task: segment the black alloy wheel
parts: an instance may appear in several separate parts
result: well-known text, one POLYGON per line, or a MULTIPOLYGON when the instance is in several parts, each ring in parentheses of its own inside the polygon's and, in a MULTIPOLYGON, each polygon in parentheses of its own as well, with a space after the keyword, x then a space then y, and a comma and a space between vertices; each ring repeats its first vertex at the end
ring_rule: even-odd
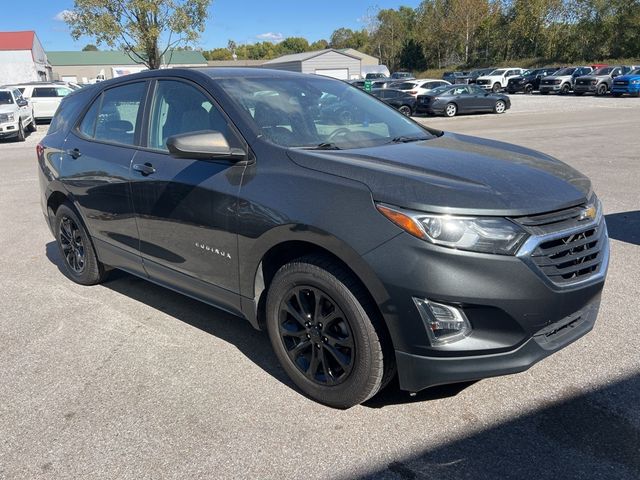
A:
POLYGON ((355 354, 355 345, 352 330, 344 313, 327 293, 313 286, 296 286, 287 293, 281 302, 279 314, 279 334, 287 354, 294 365, 310 380, 320 385, 337 385, 345 381, 353 369, 355 354))
POLYGON ((561 88, 560 93, 564 95, 568 94, 570 91, 571 87, 568 83, 564 83, 561 88))
POLYGON ((524 89, 524 93, 527 94, 532 94, 532 93, 534 89, 533 85, 529 84, 527 84, 524 89))
POLYGON ((59 224, 58 238, 67 266, 74 272, 79 275, 84 271, 85 265, 85 246, 79 229, 74 220, 64 215, 59 224))

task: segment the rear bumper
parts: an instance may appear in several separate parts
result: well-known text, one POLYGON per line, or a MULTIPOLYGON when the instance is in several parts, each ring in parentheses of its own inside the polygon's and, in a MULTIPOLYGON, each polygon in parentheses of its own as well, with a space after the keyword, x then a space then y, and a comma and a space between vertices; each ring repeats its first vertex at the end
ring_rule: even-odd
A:
POLYGON ((415 392, 432 386, 476 380, 484 378, 521 372, 526 370, 541 360, 574 342, 592 330, 599 310, 600 296, 579 311, 544 328, 514 350, 493 354, 462 357, 427 357, 396 351, 396 356, 400 385, 403 390, 415 392))

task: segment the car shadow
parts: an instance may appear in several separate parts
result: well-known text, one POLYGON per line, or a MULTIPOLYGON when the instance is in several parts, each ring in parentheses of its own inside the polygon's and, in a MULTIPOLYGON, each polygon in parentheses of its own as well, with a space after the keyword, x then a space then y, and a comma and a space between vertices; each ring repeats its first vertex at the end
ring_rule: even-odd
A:
MULTIPOLYGON (((579 390, 574 387, 563 392, 560 400, 540 405, 537 409, 488 426, 482 425, 471 408, 458 421, 462 424, 471 422, 464 434, 385 463, 360 478, 370 480, 456 479, 465 478, 480 480, 529 478, 539 480, 574 479, 640 479, 640 426, 634 413, 640 389, 640 374, 636 373, 594 390, 579 390)), ((425 418, 425 428, 437 428, 438 418, 425 418)), ((479 411, 487 406, 479 404, 479 411)))
POLYGON ((640 210, 631 211, 605 215, 609 237, 613 239, 636 245, 640 245, 640 210))

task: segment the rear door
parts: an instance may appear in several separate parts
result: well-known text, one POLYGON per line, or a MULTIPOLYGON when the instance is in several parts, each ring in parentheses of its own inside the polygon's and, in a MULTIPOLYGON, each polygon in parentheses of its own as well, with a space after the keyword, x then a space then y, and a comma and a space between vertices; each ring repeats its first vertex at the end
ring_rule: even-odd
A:
POLYGON ((138 81, 108 88, 94 98, 76 128, 72 129, 65 142, 62 163, 62 182, 83 211, 85 221, 102 261, 109 265, 138 273, 144 273, 139 253, 139 239, 130 191, 130 168, 136 147, 139 143, 144 103, 148 82, 138 81))
POLYGON ((226 160, 211 160, 176 158, 169 154, 165 141, 172 135, 205 130, 220 131, 232 147, 247 148, 213 98, 198 85, 178 78, 155 80, 148 110, 147 130, 143 140, 146 148, 137 152, 133 161, 132 182, 133 201, 140 235, 140 249, 145 268, 150 277, 160 282, 178 285, 187 293, 206 298, 215 303, 239 309, 238 253, 236 227, 237 200, 240 182, 245 166, 232 163, 226 160))

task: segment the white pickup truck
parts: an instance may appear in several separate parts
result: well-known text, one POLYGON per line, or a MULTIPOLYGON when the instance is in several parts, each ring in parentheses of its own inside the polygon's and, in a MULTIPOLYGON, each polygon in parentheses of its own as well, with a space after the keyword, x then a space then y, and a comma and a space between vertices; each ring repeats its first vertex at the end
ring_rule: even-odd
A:
POLYGON ((521 68, 499 68, 487 75, 479 77, 476 81, 477 85, 486 90, 490 90, 496 93, 506 88, 508 83, 509 79, 519 76, 525 71, 521 68))
POLYGON ((0 138, 14 137, 19 141, 25 141, 25 129, 31 132, 36 131, 36 124, 33 113, 33 109, 29 102, 25 100, 20 92, 17 88, 0 88, 0 138))

